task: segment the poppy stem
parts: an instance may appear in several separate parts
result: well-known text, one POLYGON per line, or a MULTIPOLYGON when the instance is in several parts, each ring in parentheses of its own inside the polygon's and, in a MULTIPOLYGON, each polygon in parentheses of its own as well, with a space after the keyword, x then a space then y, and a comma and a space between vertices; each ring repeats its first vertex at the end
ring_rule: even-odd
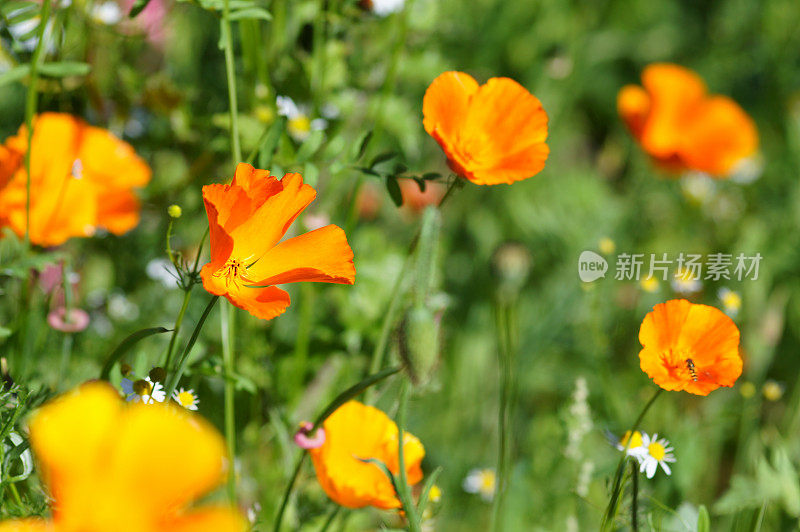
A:
POLYGON ((407 378, 402 380, 400 392, 399 405, 396 422, 398 431, 398 459, 397 494, 402 506, 408 525, 409 532, 421 532, 421 527, 419 517, 416 506, 414 504, 410 486, 409 487, 405 462, 404 449, 405 438, 404 431, 410 382, 407 378))
POLYGON ((632 460, 631 461, 632 492, 631 495, 631 526, 633 532, 638 532, 639 528, 638 523, 638 489, 639 485, 638 470, 638 465, 636 461, 632 460))
POLYGON ((235 417, 235 404, 234 359, 234 345, 235 307, 229 303, 221 312, 221 328, 224 374, 225 378, 224 393, 224 416, 225 434, 230 462, 230 468, 227 487, 228 496, 231 504, 236 504, 236 475, 235 468, 236 446, 235 417))
POLYGON ((31 159, 33 132, 33 118, 37 110, 37 89, 42 52, 44 45, 46 29, 50 12, 51 0, 44 0, 40 14, 39 26, 37 30, 37 41, 32 57, 30 67, 29 84, 26 96, 25 119, 27 130, 27 149, 25 153, 26 188, 26 218, 24 239, 26 247, 30 247, 31 195, 31 159))
POLYGON ((509 475, 511 431, 511 408, 513 400, 515 347, 515 324, 514 301, 497 300, 496 309, 496 326, 500 372, 498 423, 498 454, 496 470, 497 479, 495 496, 493 500, 492 523, 492 530, 503 530, 503 506, 509 482, 509 475))
POLYGON ((184 296, 182 306, 176 319, 168 347, 165 361, 162 367, 167 371, 170 371, 170 364, 172 359, 174 348, 177 338, 180 329, 187 309, 191 294, 191 288, 187 289, 184 289, 184 296))
POLYGON ((220 24, 221 35, 224 50, 229 101, 231 148, 235 165, 242 161, 242 157, 239 132, 238 111, 233 45, 232 32, 230 18, 230 0, 224 0, 223 8, 223 12, 220 24))
MULTIPOLYGON (((185 369, 190 352, 198 337, 207 318, 214 306, 220 297, 215 295, 211 299, 197 323, 193 332, 185 348, 183 353, 177 363, 175 370, 169 374, 169 377, 165 386, 165 398, 171 397, 185 369)), ((103 373, 107 376, 105 369, 103 373)))
POLYGON ((633 434, 637 431, 644 417, 654 402, 660 395, 663 389, 659 387, 640 413, 630 430, 630 435, 627 439, 625 447, 622 451, 622 455, 619 461, 615 474, 611 496, 602 521, 601 528, 602 531, 613 529, 613 524, 619 505, 622 488, 622 481, 627 451, 633 438, 633 434))

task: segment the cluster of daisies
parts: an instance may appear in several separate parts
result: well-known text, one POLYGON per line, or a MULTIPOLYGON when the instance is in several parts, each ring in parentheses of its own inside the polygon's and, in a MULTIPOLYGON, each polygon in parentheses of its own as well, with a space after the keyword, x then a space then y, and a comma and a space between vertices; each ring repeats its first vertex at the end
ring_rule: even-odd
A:
POLYGON ((656 433, 651 436, 644 432, 635 431, 632 437, 628 430, 621 440, 612 442, 617 449, 636 459, 640 465, 640 472, 644 472, 649 480, 654 477, 659 465, 667 475, 671 475, 671 467, 667 464, 675 462, 674 449, 666 439, 659 438, 656 433))
MULTIPOLYGON (((161 382, 150 375, 142 379, 138 379, 128 371, 120 383, 125 399, 130 402, 139 402, 146 404, 163 403, 166 399, 166 392, 161 382)), ((199 399, 193 390, 182 387, 173 391, 172 398, 178 405, 188 410, 198 411, 199 399)))

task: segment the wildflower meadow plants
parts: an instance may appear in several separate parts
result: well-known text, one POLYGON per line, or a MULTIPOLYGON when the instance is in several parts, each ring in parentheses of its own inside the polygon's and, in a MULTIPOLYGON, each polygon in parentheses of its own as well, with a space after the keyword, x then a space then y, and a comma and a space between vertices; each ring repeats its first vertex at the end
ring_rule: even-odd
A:
POLYGON ((799 8, 782 0, 690 6, 662 0, 591 3, 528 2, 249 0, 0 0, 0 531, 110 532, 121 531, 604 530, 790 530, 800 517, 800 386, 796 381, 800 290, 796 244, 800 155, 799 8))

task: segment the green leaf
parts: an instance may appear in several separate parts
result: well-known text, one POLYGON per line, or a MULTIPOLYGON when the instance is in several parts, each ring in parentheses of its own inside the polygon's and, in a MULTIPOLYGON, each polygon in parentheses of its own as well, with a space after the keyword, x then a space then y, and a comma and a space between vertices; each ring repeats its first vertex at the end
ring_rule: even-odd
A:
POLYGON ((439 465, 428 477, 419 498, 418 507, 418 514, 422 515, 429 501, 430 493, 436 481, 444 469, 439 465))
POLYGON ((272 16, 270 12, 263 8, 259 7, 251 7, 235 11, 230 13, 229 20, 235 21, 246 20, 265 20, 267 21, 272 20, 272 16))
POLYGON ((129 18, 134 18, 140 14, 147 6, 151 0, 137 0, 132 7, 129 14, 129 18))
POLYGON ((700 505, 698 512, 697 528, 697 532, 710 532, 710 517, 707 509, 705 505, 700 505))
POLYGON ((53 77, 84 76, 91 72, 91 67, 89 64, 80 62, 54 62, 52 63, 45 63, 40 65, 39 72, 44 75, 53 77))
POLYGON ((322 130, 312 131, 311 133, 298 150, 295 158, 298 162, 302 162, 308 160, 320 147, 325 138, 325 134, 322 130))
POLYGON ((398 155, 396 152, 390 151, 381 153, 374 157, 368 167, 373 168, 377 165, 383 162, 390 160, 398 155))
POLYGON ((386 181, 386 187, 389 194, 392 200, 397 207, 401 207, 403 203, 402 193, 397 180, 394 176, 387 176, 386 181))
POLYGON ((0 74, 0 87, 8 84, 16 82, 21 80, 29 74, 30 70, 30 64, 24 64, 13 67, 0 74))
POLYGON ((100 375, 100 379, 108 381, 110 374, 112 368, 130 348, 144 338, 157 334, 168 332, 171 330, 163 327, 154 327, 140 330, 133 333, 127 337, 111 352, 107 358, 100 375))
POLYGON ((426 182, 423 178, 413 177, 414 180, 417 184, 419 188, 420 192, 424 193, 426 189, 426 182))
POLYGON ((441 177, 441 174, 440 174, 436 172, 427 172, 422 175, 422 179, 427 180, 432 180, 437 179, 441 177))
POLYGON ((363 135, 358 143, 357 143, 359 147, 356 155, 354 159, 356 161, 360 160, 365 154, 368 147, 370 141, 373 135, 373 131, 370 130, 363 134, 363 135))

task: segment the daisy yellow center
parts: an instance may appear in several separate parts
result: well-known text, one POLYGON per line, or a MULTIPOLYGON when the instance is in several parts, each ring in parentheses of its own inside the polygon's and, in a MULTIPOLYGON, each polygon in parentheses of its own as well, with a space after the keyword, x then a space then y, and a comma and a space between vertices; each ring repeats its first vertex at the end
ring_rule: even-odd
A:
POLYGON ((723 303, 726 307, 734 309, 739 309, 741 306, 741 298, 738 293, 734 292, 728 292, 723 299, 723 303))
POLYGON ((178 400, 182 406, 189 406, 193 404, 195 399, 193 393, 186 391, 184 391, 178 394, 178 400))
POLYGON ((292 130, 293 132, 301 134, 304 133, 308 133, 311 129, 311 123, 308 117, 304 115, 300 115, 293 118, 288 121, 288 128, 292 130))
POLYGON ((494 472, 495 471, 488 470, 481 472, 480 479, 480 490, 485 493, 493 493, 495 488, 496 480, 496 476, 494 472))
POLYGON ((657 442, 652 442, 648 447, 648 452, 655 460, 659 461, 663 460, 666 453, 665 448, 663 445, 657 442))
POLYGON ((214 277, 223 278, 227 287, 232 283, 236 288, 240 288, 239 282, 243 281, 247 282, 251 282, 247 275, 247 266, 242 260, 236 259, 229 259, 222 267, 213 274, 214 277))
POLYGON ((634 432, 632 438, 630 438, 630 431, 627 431, 623 437, 620 441, 620 445, 624 447, 628 444, 628 438, 632 439, 628 448, 631 449, 642 446, 643 442, 641 434, 639 431, 634 432))

